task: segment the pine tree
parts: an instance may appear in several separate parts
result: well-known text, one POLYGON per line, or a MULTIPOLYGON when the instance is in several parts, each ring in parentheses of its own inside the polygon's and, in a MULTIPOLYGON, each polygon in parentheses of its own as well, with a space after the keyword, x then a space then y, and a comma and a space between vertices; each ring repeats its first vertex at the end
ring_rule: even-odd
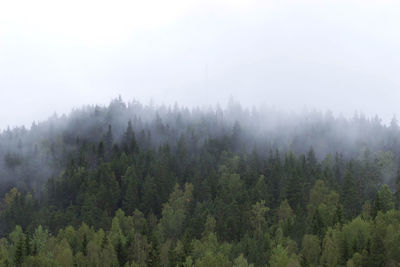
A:
POLYGON ((15 254, 14 261, 17 267, 21 266, 24 260, 25 252, 24 253, 24 248, 25 244, 23 235, 21 234, 17 244, 16 245, 16 249, 15 254))
POLYGON ((350 219, 354 217, 358 214, 359 208, 359 198, 354 177, 351 172, 347 169, 344 179, 342 187, 342 201, 344 208, 344 213, 346 217, 346 218, 350 219))
POLYGON ((342 206, 339 204, 337 204, 335 212, 333 219, 333 225, 339 224, 341 226, 343 223, 343 213, 342 206))
POLYGON ((133 129, 131 120, 129 120, 128 123, 128 125, 123 137, 122 141, 122 145, 124 152, 128 155, 137 152, 138 147, 134 130, 133 129))
POLYGON ((150 241, 151 245, 149 256, 147 264, 151 267, 156 267, 160 266, 160 251, 158 238, 156 236, 154 232, 153 233, 150 237, 150 241))
POLYGON ((123 267, 125 265, 127 256, 124 245, 122 243, 121 238, 119 238, 116 246, 115 249, 117 256, 117 257, 120 267, 123 267))
POLYGON ((88 241, 86 233, 83 234, 82 247, 82 252, 84 256, 88 256, 87 255, 88 250, 87 249, 88 241))
POLYGON ((394 208, 393 196, 391 191, 387 185, 383 185, 382 187, 377 193, 374 203, 374 214, 372 215, 376 216, 378 212, 379 211, 386 212, 394 208))
POLYGON ((100 161, 104 160, 105 152, 104 143, 101 141, 98 146, 97 151, 97 156, 99 161, 100 161))
POLYGON ((109 241, 106 233, 104 233, 101 244, 101 249, 105 249, 107 246, 109 241))
POLYGON ((146 214, 152 211, 156 213, 160 213, 160 207, 158 201, 158 197, 156 193, 156 185, 153 177, 149 175, 148 174, 145 178, 143 185, 143 196, 141 206, 141 210, 146 214))
POLYGON ((325 228, 321 215, 318 208, 316 210, 312 219, 312 230, 313 234, 317 235, 320 238, 322 238, 324 234, 325 230, 324 228, 325 228))
POLYGON ((296 175, 292 175, 289 179, 289 183, 287 193, 287 199, 290 205, 294 209, 297 214, 297 212, 301 212, 304 210, 302 210, 305 206, 303 202, 302 182, 302 178, 300 176, 296 175))
POLYGON ((26 252, 25 250, 27 256, 30 256, 32 251, 31 250, 31 240, 29 235, 27 233, 25 240, 25 248, 26 252))
POLYGON ((371 260, 373 264, 373 266, 380 267, 386 266, 385 265, 386 260, 385 253, 385 247, 382 238, 383 237, 376 233, 375 233, 373 237, 371 249, 371 260))
POLYGON ((109 124, 107 132, 104 138, 104 141, 106 149, 109 150, 111 149, 113 143, 113 139, 112 126, 110 125, 109 124))
POLYGON ((122 203, 123 210, 127 213, 125 214, 132 214, 135 209, 139 207, 140 200, 139 191, 139 181, 137 177, 136 173, 133 167, 129 167, 125 174, 123 178, 123 187, 121 188, 126 189, 125 190, 122 203))
POLYGON ((396 180, 396 184, 394 198, 395 207, 396 209, 400 209, 400 170, 397 174, 396 180))

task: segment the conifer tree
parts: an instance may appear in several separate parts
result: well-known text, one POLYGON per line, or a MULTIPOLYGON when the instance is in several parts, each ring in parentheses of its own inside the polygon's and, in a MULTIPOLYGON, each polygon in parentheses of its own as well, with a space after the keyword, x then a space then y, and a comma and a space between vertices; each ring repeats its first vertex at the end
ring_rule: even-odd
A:
POLYGON ((359 208, 359 203, 358 205, 359 199, 357 194, 357 190, 354 175, 348 170, 347 169, 344 179, 342 187, 342 201, 344 208, 344 213, 346 217, 346 218, 350 219, 354 217, 358 214, 359 208))

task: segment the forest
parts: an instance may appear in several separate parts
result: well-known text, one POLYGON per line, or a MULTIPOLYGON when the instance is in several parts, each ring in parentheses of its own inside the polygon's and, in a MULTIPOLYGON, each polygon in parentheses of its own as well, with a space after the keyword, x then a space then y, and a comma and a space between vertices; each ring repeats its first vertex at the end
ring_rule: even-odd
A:
POLYGON ((0 266, 208 266, 268 266, 272 267, 297 266, 400 266, 400 129, 395 117, 386 125, 378 116, 371 118, 357 113, 351 118, 313 110, 306 110, 300 113, 279 111, 271 108, 245 108, 232 99, 226 107, 187 108, 180 106, 144 105, 136 101, 126 102, 117 97, 107 106, 88 106, 73 110, 69 115, 54 115, 44 122, 34 122, 30 128, 22 127, 2 130, 0 137, 0 266))

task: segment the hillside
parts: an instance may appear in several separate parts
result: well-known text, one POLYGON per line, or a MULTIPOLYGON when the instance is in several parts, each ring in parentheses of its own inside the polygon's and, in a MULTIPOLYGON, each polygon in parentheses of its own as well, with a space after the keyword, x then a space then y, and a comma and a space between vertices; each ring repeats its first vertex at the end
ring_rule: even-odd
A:
POLYGON ((356 115, 352 118, 337 117, 329 112, 308 111, 296 114, 267 109, 247 109, 232 100, 227 107, 193 108, 144 105, 135 101, 126 103, 119 98, 112 101, 109 106, 87 106, 60 117, 56 115, 27 129, 23 127, 2 131, 0 138, 0 266, 277 266, 397 266, 400 261, 400 177, 399 172, 400 152, 400 131, 395 117, 387 127, 379 119, 356 115))

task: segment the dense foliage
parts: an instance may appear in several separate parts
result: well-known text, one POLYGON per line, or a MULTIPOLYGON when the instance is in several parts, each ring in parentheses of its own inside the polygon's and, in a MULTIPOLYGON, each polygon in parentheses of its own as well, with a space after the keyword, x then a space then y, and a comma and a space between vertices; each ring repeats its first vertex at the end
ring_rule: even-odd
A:
POLYGON ((400 133, 395 118, 387 128, 377 118, 370 120, 360 115, 350 120, 316 112, 300 115, 279 113, 274 111, 247 111, 232 101, 226 110, 208 110, 143 106, 135 102, 126 104, 117 98, 107 107, 88 107, 59 118, 55 116, 46 122, 32 125, 30 131, 23 128, 4 131, 0 137, 0 155, 3 159, 0 168, 1 192, 4 196, 0 205, 0 266, 397 266, 400 262, 400 177, 398 170, 400 133))

